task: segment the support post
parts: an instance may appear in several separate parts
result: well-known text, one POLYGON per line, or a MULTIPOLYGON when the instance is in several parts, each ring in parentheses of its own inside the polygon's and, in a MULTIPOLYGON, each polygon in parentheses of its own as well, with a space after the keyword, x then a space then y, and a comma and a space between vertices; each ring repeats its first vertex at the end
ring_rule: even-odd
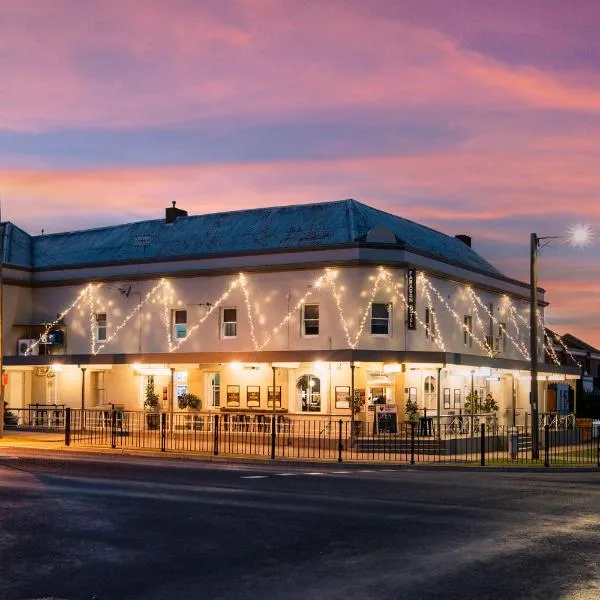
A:
POLYGON ((351 427, 350 436, 351 444, 353 439, 355 428, 354 421, 355 423, 354 416, 355 418, 354 409, 354 405, 355 383, 355 365, 353 360, 350 364, 351 374, 351 394, 350 398, 351 418, 351 427))
POLYGON ((413 465, 415 464, 415 422, 411 420, 410 426, 411 424, 411 455, 410 464, 413 465))
POLYGON ((167 413, 163 412, 161 414, 161 452, 166 452, 166 443, 167 423, 167 413))
POLYGON ((532 459, 539 459, 539 445, 538 400, 538 332, 537 311, 538 307, 537 286, 537 260, 539 241, 537 234, 531 232, 530 241, 530 343, 531 373, 531 385, 530 398, 532 421, 532 459))
POLYGON ((441 439, 441 368, 437 367, 437 406, 436 429, 436 437, 439 442, 441 439))
POLYGON ((485 424, 481 422, 480 443, 480 464, 481 466, 485 466, 485 424))
POLYGON ((214 419, 214 432, 213 447, 213 451, 214 455, 218 455, 219 453, 219 416, 215 414, 214 419))
POLYGON ((271 443, 271 459, 274 460, 275 458, 276 442, 276 367, 272 365, 272 387, 273 391, 272 400, 272 420, 271 443))
POLYGON ((116 433, 117 413, 113 405, 113 409, 111 412, 111 446, 114 450, 116 447, 116 433))
POLYGON ((549 455, 550 449, 550 426, 546 424, 544 427, 544 467, 550 467, 550 459, 549 455))
POLYGON ((65 446, 70 446, 71 436, 71 408, 67 407, 65 410, 65 446))
POLYGON ((338 423, 339 428, 338 435, 338 463, 342 463, 342 453, 343 449, 342 436, 342 432, 343 422, 341 418, 338 423))
POLYGON ((81 384, 81 421, 80 426, 82 431, 86 430, 85 429, 85 409, 86 405, 85 390, 85 381, 86 367, 80 367, 82 375, 81 384))
MULTIPOLYGON (((3 306, 3 275, 4 253, 5 225, 2 225, 1 229, 0 248, 0 438, 3 438, 4 428, 4 414, 5 410, 4 403, 5 393, 3 365, 3 335, 4 331, 3 306)), ((2 219, 1 202, 0 202, 0 224, 2 219)))

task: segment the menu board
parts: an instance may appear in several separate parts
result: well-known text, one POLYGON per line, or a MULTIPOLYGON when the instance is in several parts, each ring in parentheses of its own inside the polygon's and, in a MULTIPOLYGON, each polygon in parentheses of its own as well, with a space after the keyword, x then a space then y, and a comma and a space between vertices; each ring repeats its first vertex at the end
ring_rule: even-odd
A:
POLYGON ((335 389, 335 409, 350 409, 350 387, 346 386, 337 386, 335 389))
POLYGON ((375 405, 376 413, 377 433, 397 433, 397 407, 394 405, 375 405))
POLYGON ((226 399, 228 407, 240 407, 240 387, 237 385, 227 385, 227 395, 226 399))
POLYGON ((260 407, 260 386, 247 386, 247 406, 250 408, 255 408, 260 407))
MULTIPOLYGON (((275 396, 275 403, 276 407, 281 408, 281 386, 277 386, 275 396)), ((268 401, 267 403, 269 407, 273 408, 273 387, 268 387, 268 401)))

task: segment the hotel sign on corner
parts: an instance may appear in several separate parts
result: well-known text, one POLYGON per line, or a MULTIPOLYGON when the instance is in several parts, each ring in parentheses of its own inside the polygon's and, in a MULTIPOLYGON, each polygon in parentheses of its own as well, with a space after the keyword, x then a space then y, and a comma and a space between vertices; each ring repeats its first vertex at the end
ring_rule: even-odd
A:
POLYGON ((417 273, 415 269, 407 269, 407 328, 410 330, 416 330, 416 297, 417 293, 416 289, 417 281, 417 273))

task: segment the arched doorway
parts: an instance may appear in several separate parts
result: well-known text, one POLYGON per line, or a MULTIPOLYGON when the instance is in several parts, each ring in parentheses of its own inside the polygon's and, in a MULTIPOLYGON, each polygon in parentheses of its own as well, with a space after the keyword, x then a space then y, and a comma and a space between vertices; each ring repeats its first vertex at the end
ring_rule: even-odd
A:
POLYGON ((296 385, 298 401, 302 412, 321 412, 321 382, 319 377, 311 374, 304 374, 298 378, 296 385))
POLYGON ((436 377, 428 375, 424 379, 423 387, 424 395, 424 406, 429 410, 437 408, 437 381, 436 377))

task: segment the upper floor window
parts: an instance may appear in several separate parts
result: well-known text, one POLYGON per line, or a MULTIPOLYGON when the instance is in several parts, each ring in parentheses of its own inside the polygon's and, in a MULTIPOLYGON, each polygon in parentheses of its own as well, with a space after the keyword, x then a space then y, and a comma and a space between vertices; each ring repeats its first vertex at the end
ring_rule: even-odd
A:
POLYGON ((431 308, 426 308, 425 313, 425 333, 426 339, 435 340, 436 336, 436 328, 435 309, 431 308))
POLYGON ((173 338, 177 340, 185 339, 187 335, 187 310, 173 310, 173 338))
POLYGON ((507 346, 506 342, 507 338, 507 331, 505 323, 499 323, 499 335, 497 347, 497 352, 505 352, 507 346))
POLYGON ((371 335, 383 335, 387 336, 391 334, 391 304, 383 303, 372 303, 371 308, 371 335))
POLYGON ((96 336, 96 340, 101 341, 107 341, 107 317, 106 313, 95 313, 96 336))
POLYGON ((303 307, 303 316, 302 320, 303 324, 303 335, 307 337, 319 335, 319 304, 305 304, 303 307))
POLYGON ((465 315, 463 320, 464 328, 463 326, 464 345, 472 348, 473 340, 473 318, 469 315, 465 315))
POLYGON ((233 338, 237 337, 237 308, 224 308, 222 312, 222 338, 233 338))

